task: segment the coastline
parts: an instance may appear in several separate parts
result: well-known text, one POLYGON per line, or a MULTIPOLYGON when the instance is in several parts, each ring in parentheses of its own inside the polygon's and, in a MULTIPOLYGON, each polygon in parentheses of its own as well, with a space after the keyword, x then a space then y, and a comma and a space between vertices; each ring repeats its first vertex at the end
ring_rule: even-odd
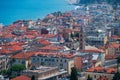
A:
MULTIPOLYGON (((75 5, 70 5, 66 0, 58 1, 58 2, 55 0, 53 1, 55 1, 54 3, 50 2, 46 2, 50 0, 48 0, 44 2, 44 1, 41 2, 40 1, 36 0, 39 2, 41 3, 37 4, 39 5, 33 5, 31 5, 36 3, 38 2, 32 3, 32 2, 28 4, 29 3, 25 3, 29 5, 25 6, 27 5, 24 6, 23 4, 21 7, 21 2, 19 6, 15 7, 13 7, 17 5, 15 4, 11 7, 10 8, 10 9, 6 7, 5 6, 6 11, 5 9, 4 11, 4 6, 0 6, 1 8, 0 7, 1 12, 0 17, 0 23, 3 23, 4 25, 8 25, 17 20, 36 20, 40 18, 40 19, 43 18, 48 14, 53 13, 59 11, 63 12, 70 11, 75 9, 75 5), (30 5, 31 7, 29 8, 28 6, 30 5), (43 5, 46 4, 45 6, 43 5), (50 6, 53 5, 55 6, 50 6), (40 5, 38 4, 40 4, 42 5, 40 5)), ((9 3, 9 5, 13 5, 11 4, 9 3)))

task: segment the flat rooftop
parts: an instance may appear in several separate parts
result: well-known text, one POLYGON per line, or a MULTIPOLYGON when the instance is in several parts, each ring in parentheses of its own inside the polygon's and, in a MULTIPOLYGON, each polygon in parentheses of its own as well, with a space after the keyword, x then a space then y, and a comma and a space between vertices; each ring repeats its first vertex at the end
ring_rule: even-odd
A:
POLYGON ((45 66, 41 66, 33 70, 25 70, 22 72, 27 72, 36 73, 40 73, 52 70, 57 69, 59 68, 57 67, 49 67, 45 66))

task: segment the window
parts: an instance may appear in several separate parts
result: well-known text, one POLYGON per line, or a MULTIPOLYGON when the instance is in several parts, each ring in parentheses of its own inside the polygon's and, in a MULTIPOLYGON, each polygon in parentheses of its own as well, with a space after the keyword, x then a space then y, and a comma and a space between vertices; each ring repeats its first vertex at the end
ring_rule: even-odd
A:
POLYGON ((54 59, 51 60, 54 62, 54 59))
POLYGON ((22 64, 25 64, 25 61, 22 61, 22 64))
POLYGON ((32 59, 35 60, 35 58, 32 59))
POLYGON ((51 61, 51 59, 48 60, 51 61))
POLYGON ((36 59, 39 60, 39 58, 36 59))
POLYGON ((65 61, 66 63, 66 60, 65 61))
POLYGON ((94 78, 96 78, 96 75, 94 75, 94 78))
POLYGON ((83 39, 80 39, 80 41, 83 41, 83 39))
POLYGON ((22 63, 20 62, 22 61, 18 60, 19 63, 22 63))
POLYGON ((63 66, 63 64, 60 64, 60 66, 63 66))
POLYGON ((48 61, 48 59, 45 59, 45 61, 48 61))

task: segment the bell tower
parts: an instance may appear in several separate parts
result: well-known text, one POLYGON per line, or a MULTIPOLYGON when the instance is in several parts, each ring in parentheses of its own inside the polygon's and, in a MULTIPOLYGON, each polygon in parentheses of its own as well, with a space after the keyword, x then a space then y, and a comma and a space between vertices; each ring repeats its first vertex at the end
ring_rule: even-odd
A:
POLYGON ((86 43, 85 38, 85 31, 83 26, 80 27, 79 38, 79 50, 82 51, 80 50, 85 50, 85 41, 86 43))

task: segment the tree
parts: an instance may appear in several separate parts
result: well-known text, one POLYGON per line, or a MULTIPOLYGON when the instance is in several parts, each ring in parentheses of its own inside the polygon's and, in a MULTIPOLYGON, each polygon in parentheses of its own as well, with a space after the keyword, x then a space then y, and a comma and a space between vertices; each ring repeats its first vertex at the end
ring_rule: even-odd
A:
POLYGON ((44 66, 46 64, 43 62, 41 62, 41 65, 44 66))
POLYGON ((79 37, 79 33, 77 33, 79 32, 75 33, 75 37, 79 37))
POLYGON ((87 80, 92 80, 92 78, 90 76, 89 74, 87 80))
POLYGON ((119 80, 120 78, 119 66, 120 62, 120 56, 116 58, 117 60, 117 71, 114 76, 112 80, 119 80))
POLYGON ((74 37, 75 36, 71 33, 70 35, 72 39, 74 37))
POLYGON ((118 57, 117 58, 117 72, 119 72, 119 69, 120 65, 119 67, 120 61, 120 56, 118 57))
POLYGON ((114 75, 112 80, 120 80, 120 73, 118 72, 116 73, 114 74, 116 75, 114 75))
POLYGON ((11 66, 10 70, 13 71, 19 72, 26 69, 26 67, 24 65, 20 64, 16 64, 12 66, 11 66))
POLYGON ((77 71, 75 67, 71 68, 71 73, 70 80, 78 80, 77 75, 77 71))
POLYGON ((31 80, 35 80, 35 76, 33 75, 32 74, 31 80))

